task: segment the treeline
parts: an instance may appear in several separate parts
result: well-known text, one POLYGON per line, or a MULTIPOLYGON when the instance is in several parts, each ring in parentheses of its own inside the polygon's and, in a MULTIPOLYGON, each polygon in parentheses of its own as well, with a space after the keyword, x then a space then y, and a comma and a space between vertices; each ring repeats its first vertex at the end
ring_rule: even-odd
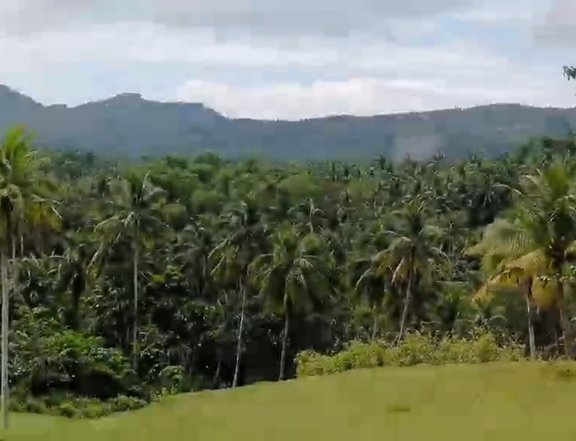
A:
POLYGON ((294 376, 294 356, 305 349, 331 355, 353 341, 386 340, 394 344, 415 331, 432 335, 471 338, 480 330, 527 345, 533 355, 553 356, 565 350, 571 355, 571 278, 576 236, 576 142, 550 140, 493 161, 477 157, 451 164, 438 157, 426 162, 405 161, 396 165, 381 157, 366 166, 329 162, 306 165, 279 165, 256 161, 231 162, 209 154, 190 159, 172 157, 127 167, 106 163, 91 155, 35 152, 24 130, 8 132, 0 147, 0 211, 2 239, 2 289, 10 298, 9 378, 16 397, 66 395, 111 399, 123 395, 148 399, 156 391, 183 391, 225 387, 294 376))

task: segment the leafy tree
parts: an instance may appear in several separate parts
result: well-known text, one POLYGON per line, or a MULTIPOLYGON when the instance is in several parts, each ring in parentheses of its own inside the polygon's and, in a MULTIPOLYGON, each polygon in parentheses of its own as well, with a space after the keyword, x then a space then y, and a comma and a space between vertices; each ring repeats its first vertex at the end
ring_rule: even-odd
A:
POLYGON ((111 246, 117 245, 124 240, 129 240, 132 249, 133 303, 132 332, 132 358, 133 368, 137 369, 138 357, 138 318, 139 296, 139 267, 142 251, 150 247, 156 234, 166 226, 161 220, 161 208, 165 194, 164 190, 152 183, 148 174, 143 175, 133 174, 125 178, 113 179, 108 182, 108 187, 110 199, 106 202, 110 209, 110 215, 98 224, 94 230, 102 236, 102 244, 99 252, 96 257, 102 258, 111 246))
POLYGON ((572 246, 576 238, 576 215, 574 203, 576 195, 574 186, 576 169, 573 163, 559 158, 547 168, 527 176, 522 179, 520 188, 516 191, 516 211, 511 216, 511 220, 498 220, 488 229, 479 248, 486 252, 488 256, 499 256, 510 259, 515 258, 513 265, 532 278, 549 278, 556 282, 555 298, 558 306, 564 337, 564 346, 567 357, 573 355, 573 340, 569 313, 565 296, 564 277, 567 265, 572 259, 572 246))
POLYGON ((266 226, 262 223, 261 214, 255 200, 250 197, 241 203, 239 208, 232 211, 230 220, 231 224, 230 233, 224 240, 217 245, 211 253, 210 258, 213 262, 212 276, 219 280, 222 286, 228 286, 233 285, 239 293, 241 303, 237 336, 236 359, 232 387, 236 387, 238 384, 243 344, 247 297, 249 288, 248 283, 248 269, 250 264, 256 256, 260 254, 263 248, 266 235, 266 226))
POLYGON ((404 303, 397 340, 403 339, 405 333, 414 290, 417 283, 426 283, 431 280, 433 267, 445 254, 435 245, 442 234, 441 230, 427 221, 428 212, 425 200, 417 199, 412 199, 400 210, 395 213, 399 221, 393 229, 389 231, 392 238, 390 245, 385 252, 387 265, 392 275, 391 279, 393 284, 405 286, 404 303))
POLYGON ((283 380, 285 376, 286 358, 290 327, 290 319, 295 310, 309 308, 316 303, 321 301, 322 297, 330 293, 331 288, 327 274, 326 256, 322 254, 322 245, 319 241, 319 237, 312 233, 300 240, 297 232, 292 227, 277 233, 273 239, 273 248, 271 253, 262 255, 255 259, 251 266, 254 282, 259 286, 261 291, 269 300, 274 309, 284 316, 284 326, 282 334, 282 344, 279 373, 279 380, 283 380))
POLYGON ((10 287, 16 293, 18 276, 17 251, 18 237, 26 233, 26 227, 32 227, 37 226, 46 213, 53 211, 50 201, 45 198, 46 194, 45 180, 41 177, 39 157, 31 148, 31 138, 21 126, 7 132, 0 146, 0 226, 3 236, 0 245, 0 275, 2 290, 2 377, 1 384, 4 428, 8 428, 8 348, 10 287), (11 251, 11 260, 9 256, 11 251))
POLYGON ((89 237, 83 236, 72 236, 66 243, 66 248, 63 256, 60 257, 58 267, 58 290, 64 292, 69 293, 70 299, 66 307, 65 322, 72 330, 79 330, 82 324, 81 300, 93 282, 94 271, 89 267, 94 253, 94 247, 89 237))

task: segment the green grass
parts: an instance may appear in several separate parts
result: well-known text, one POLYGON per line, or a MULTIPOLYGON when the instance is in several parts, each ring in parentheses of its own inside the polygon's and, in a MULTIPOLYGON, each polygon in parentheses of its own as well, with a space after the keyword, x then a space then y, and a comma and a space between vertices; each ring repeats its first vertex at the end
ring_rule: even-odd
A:
POLYGON ((277 384, 261 384, 232 391, 207 392, 172 397, 145 409, 99 420, 77 421, 35 415, 15 415, 8 439, 14 440, 137 441, 193 440, 198 441, 367 441, 371 440, 418 441, 487 440, 491 441, 576 440, 576 364, 513 363, 483 365, 459 365, 439 367, 388 368, 350 372, 334 376, 310 378, 277 384))

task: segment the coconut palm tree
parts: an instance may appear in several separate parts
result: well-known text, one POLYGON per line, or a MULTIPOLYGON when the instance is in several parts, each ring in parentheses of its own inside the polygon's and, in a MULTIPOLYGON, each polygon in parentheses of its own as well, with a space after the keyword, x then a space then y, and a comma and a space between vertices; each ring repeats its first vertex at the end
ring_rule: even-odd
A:
POLYGON ((499 219, 487 228, 484 237, 475 250, 490 258, 496 257, 511 262, 503 268, 509 271, 513 268, 521 272, 535 283, 544 279, 550 282, 548 286, 554 287, 554 299, 559 311, 560 320, 564 336, 564 350, 568 357, 573 357, 573 338, 569 314, 565 296, 564 277, 567 265, 575 258, 574 248, 576 237, 576 165, 563 159, 558 159, 545 169, 539 170, 533 175, 524 176, 519 189, 514 191, 515 201, 515 210, 508 219, 499 219))
POLYGON ((239 322, 237 336, 236 359, 232 387, 234 388, 238 385, 243 343, 248 291, 248 268, 253 259, 262 252, 266 236, 266 226, 262 221, 261 213, 255 199, 249 196, 241 203, 239 208, 232 210, 229 228, 231 232, 213 249, 209 256, 212 268, 211 273, 217 283, 226 288, 233 286, 239 294, 240 304, 239 322))
POLYGON ((49 213, 53 213, 53 205, 50 200, 46 198, 46 181, 40 172, 41 162, 37 154, 31 150, 31 138, 21 126, 7 132, 0 145, 0 221, 2 236, 0 247, 0 275, 2 294, 2 344, 1 383, 3 418, 4 427, 7 428, 9 423, 8 418, 8 344, 9 322, 9 287, 16 293, 18 273, 17 260, 18 238, 38 225, 49 213))
POLYGON ((65 314, 65 321, 70 328, 76 330, 80 329, 82 323, 81 302, 82 298, 86 293, 90 286, 93 279, 93 271, 91 271, 90 265, 94 251, 89 237, 84 235, 72 235, 67 242, 64 254, 58 258, 58 291, 68 293, 70 297, 65 314))
POLYGON ((284 324, 282 336, 282 345, 279 372, 279 381, 285 378, 286 357, 290 328, 290 319, 296 309, 307 309, 321 301, 322 297, 331 291, 325 255, 322 252, 322 244, 318 235, 310 234, 301 239, 293 226, 279 231, 273 237, 273 248, 271 253, 264 254, 255 259, 250 268, 253 281, 270 303, 284 318, 284 324))
MULTIPOLYGON (((486 253, 483 257, 483 265, 485 272, 492 275, 487 281, 478 291, 475 295, 475 301, 484 302, 492 297, 493 292, 503 291, 511 285, 521 289, 526 300, 528 337, 530 358, 535 360, 536 352, 534 326, 533 320, 534 312, 534 298, 533 294, 535 282, 535 272, 532 266, 534 261, 528 263, 526 258, 514 259, 511 262, 509 256, 494 255, 486 253)), ((474 254, 477 249, 481 251, 481 247, 477 246, 471 250, 470 254, 474 254)))
POLYGON ((372 326, 371 339, 374 340, 378 337, 378 323, 390 281, 391 275, 388 265, 388 257, 386 253, 381 251, 377 253, 370 259, 361 259, 353 262, 350 269, 355 294, 358 300, 364 301, 369 307, 372 313, 372 318, 373 322, 372 326))
POLYGON ((103 262, 110 248, 127 239, 131 245, 132 259, 133 316, 132 321, 132 356, 133 368, 137 370, 138 358, 138 339, 139 279, 139 267, 143 251, 152 245, 155 235, 166 227, 162 220, 161 208, 165 199, 165 190, 153 184, 148 173, 144 175, 133 174, 123 178, 114 179, 107 182, 107 187, 109 199, 106 204, 110 210, 110 216, 102 221, 95 227, 95 231, 101 235, 101 245, 99 250, 95 255, 92 263, 103 262))
POLYGON ((414 290, 418 282, 430 282, 434 264, 440 259, 445 257, 444 253, 436 245, 442 234, 441 229, 428 223, 429 213, 426 200, 419 198, 413 198, 403 208, 394 213, 399 222, 388 232, 392 238, 390 245, 384 252, 385 259, 383 259, 391 274, 391 283, 397 286, 402 285, 405 289, 404 302, 397 341, 401 341, 405 333, 414 290))

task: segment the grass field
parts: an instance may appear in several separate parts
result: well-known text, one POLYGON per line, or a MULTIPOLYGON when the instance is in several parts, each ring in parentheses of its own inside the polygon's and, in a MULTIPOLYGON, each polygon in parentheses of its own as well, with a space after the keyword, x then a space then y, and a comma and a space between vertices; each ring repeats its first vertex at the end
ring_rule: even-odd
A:
POLYGON ((576 365, 556 365, 520 363, 463 366, 388 368, 366 371, 356 371, 334 376, 291 381, 280 384, 261 384, 232 391, 207 392, 173 397, 142 410, 99 420, 79 421, 32 415, 14 415, 12 428, 7 436, 9 440, 141 441, 148 440, 161 441, 184 440, 207 441, 361 441, 365 440, 418 441, 487 440, 491 441, 576 440, 576 365))

